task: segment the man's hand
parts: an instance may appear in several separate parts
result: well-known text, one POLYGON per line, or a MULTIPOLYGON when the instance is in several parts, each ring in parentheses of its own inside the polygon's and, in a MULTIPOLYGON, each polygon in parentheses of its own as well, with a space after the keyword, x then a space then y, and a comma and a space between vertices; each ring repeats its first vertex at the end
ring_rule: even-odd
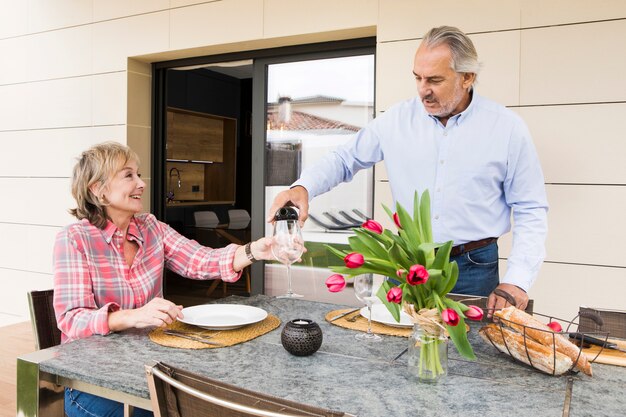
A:
MULTIPOLYGON (((501 283, 495 288, 508 293, 514 298, 518 309, 525 310, 528 304, 529 299, 527 293, 517 286, 511 284, 501 283)), ((489 296, 487 301, 488 317, 492 316, 494 310, 498 310, 506 307, 511 304, 504 298, 499 296, 492 292, 489 296)))
POLYGON ((275 198, 269 210, 267 220, 268 223, 273 223, 275 214, 282 207, 289 205, 294 206, 299 209, 299 223, 301 227, 305 224, 304 223, 308 217, 308 192, 303 186, 297 186, 287 190, 280 192, 275 198))

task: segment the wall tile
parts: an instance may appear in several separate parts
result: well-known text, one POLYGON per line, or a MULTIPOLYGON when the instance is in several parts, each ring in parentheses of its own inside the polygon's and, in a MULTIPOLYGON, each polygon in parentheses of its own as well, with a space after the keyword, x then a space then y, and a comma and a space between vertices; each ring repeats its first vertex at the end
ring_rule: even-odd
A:
POLYGON ((91 77, 93 93, 93 99, 91 104, 93 109, 93 122, 94 126, 105 125, 125 124, 127 119, 127 73, 124 71, 99 75, 91 77))
POLYGON ((0 0, 0 10, 3 10, 0 14, 0 39, 3 39, 28 33, 28 1, 0 0))
POLYGON ((626 54, 616 52, 624 49, 623 40, 626 29, 626 20, 522 30, 520 80, 520 102, 527 105, 538 104, 589 103, 626 100, 626 79, 623 75, 623 69, 626 65, 626 54))
POLYGON ((87 126, 92 124, 92 82, 91 77, 76 77, 71 78, 32 83, 28 85, 27 98, 28 102, 27 115, 28 128, 32 129, 87 126))
POLYGON ((180 49, 257 39, 263 38, 263 2, 259 0, 243 0, 235 2, 224 1, 201 4, 194 6, 170 10, 170 49, 180 49))
POLYGON ((375 181, 374 186, 374 218, 385 228, 395 230, 395 225, 384 210, 381 204, 384 204, 388 207, 393 209, 395 207, 390 186, 387 181, 375 181))
POLYGON ((478 93, 503 105, 515 105, 519 103, 519 69, 520 35, 518 31, 491 33, 470 35, 479 56, 479 60, 483 65, 476 88, 478 93))
POLYGON ((79 25, 89 24, 92 20, 93 6, 92 1, 76 0, 57 0, 53 1, 45 0, 27 0, 29 4, 29 32, 39 32, 79 25))
POLYGON ((123 0, 93 0, 93 22, 99 22, 104 20, 115 19, 130 16, 154 12, 157 11, 166 10, 170 7, 169 0, 135 0, 131 1, 123 0))
POLYGON ((70 177, 74 165, 81 152, 98 143, 108 140, 125 141, 126 130, 124 126, 105 126, 98 127, 32 130, 0 132, 0 144, 6 144, 11 143, 11 152, 0 152, 0 177, 6 176, 17 177, 70 177), (17 158, 16 155, 28 155, 28 158, 17 158), (54 155, 54 163, 51 163, 51 155, 54 155))
POLYGON ((0 282, 6 283, 10 283, 11 291, 0 291, 0 327, 30 320, 29 309, 27 299, 27 292, 35 290, 45 290, 53 287, 53 275, 50 273, 41 273, 0 268, 0 282))
POLYGON ((525 107, 513 109, 526 121, 532 134, 542 165, 546 183, 555 183, 626 184, 626 166, 623 162, 626 154, 626 141, 615 139, 623 136, 623 130, 620 123, 601 123, 600 120, 613 121, 620 120, 626 112, 626 103, 608 104, 525 107))
POLYGON ((95 73, 123 70, 127 69, 127 59, 131 56, 164 51, 169 49, 169 12, 165 11, 102 22, 92 25, 94 50, 98 52, 93 55, 93 68, 95 73))
POLYGON ((624 300, 623 295, 626 291, 626 282, 624 268, 613 268, 578 265, 544 263, 536 282, 529 292, 530 298, 534 299, 535 304, 534 310, 539 313, 550 315, 566 320, 573 320, 577 314, 580 306, 624 310, 624 300))
POLYGON ((214 1, 208 0, 170 0, 170 8, 174 8, 187 6, 202 3, 208 3, 212 2, 225 1, 223 0, 212 0, 214 1))
POLYGON ((626 3, 622 0, 601 0, 594 2, 592 6, 587 0, 552 0, 548 2, 541 0, 521 0, 521 19, 522 27, 531 27, 595 21, 622 18, 626 18, 626 3))
POLYGON ((263 18, 263 37, 267 38, 307 33, 330 31, 357 27, 376 26, 378 17, 378 0, 344 0, 340 2, 332 0, 318 0, 314 2, 303 0, 265 0, 262 14, 263 18))
POLYGON ((5 195, 7 201, 19 202, 19 204, 6 204, 0 205, 0 218, 2 222, 52 226, 60 226, 71 222, 72 218, 67 211, 76 205, 71 195, 69 178, 0 178, 0 187, 5 195))
MULTIPOLYGON (((548 235, 546 246, 547 255, 546 260, 556 262, 622 267, 626 267, 626 259, 623 255, 626 249, 622 233, 626 228, 626 219, 623 214, 626 206, 626 187, 607 186, 561 185, 547 185, 546 189, 550 208, 548 214, 548 235)), ((499 241, 500 257, 507 257, 511 247, 512 235, 508 234, 499 241)))
MULTIPOLYGON (((52 273, 52 259, 53 247, 56 234, 61 230, 61 227, 55 227, 24 224, 14 224, 0 223, 0 231, 3 237, 0 247, 4 256, 0 260, 0 270, 5 269, 11 269, 30 272, 45 273, 52 273)), ((64 224, 68 224, 76 220, 71 219, 64 224)))
POLYGON ((476 0, 469 2, 453 0, 445 0, 436 2, 425 0, 380 0, 380 10, 378 26, 378 40, 383 41, 422 38, 425 33, 433 27, 444 25, 455 26, 468 33, 503 30, 520 28, 520 0, 499 1, 495 0, 476 0))
POLYGON ((417 95, 417 89, 412 72, 415 53, 419 45, 419 41, 408 41, 385 43, 380 43, 377 45, 376 58, 376 111, 378 112, 386 110, 392 105, 396 103, 413 97, 417 95))
POLYGON ((3 57, 0 67, 0 86, 20 82, 25 80, 28 66, 28 38, 24 37, 17 37, 8 39, 0 40, 0 57, 3 57))
POLYGON ((92 71, 92 55, 97 55, 93 47, 91 26, 86 25, 36 34, 27 37, 28 57, 27 65, 24 69, 24 77, 28 80, 44 80, 74 76, 89 75, 92 71))
POLYGON ((27 113, 29 106, 29 93, 31 86, 27 84, 18 84, 16 85, 10 85, 0 86, 0 114, 3 114, 0 118, 0 131, 11 130, 24 129, 29 127, 27 113))

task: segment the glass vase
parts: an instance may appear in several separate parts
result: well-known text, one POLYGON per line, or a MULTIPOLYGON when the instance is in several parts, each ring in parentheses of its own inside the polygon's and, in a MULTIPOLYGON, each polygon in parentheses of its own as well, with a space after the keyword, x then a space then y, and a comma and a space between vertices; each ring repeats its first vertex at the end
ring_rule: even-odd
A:
POLYGON ((435 383, 440 381, 447 375, 448 367, 448 339, 442 331, 437 334, 430 334, 424 331, 418 324, 414 324, 413 331, 409 338, 408 357, 408 366, 409 372, 418 378, 420 382, 435 383))

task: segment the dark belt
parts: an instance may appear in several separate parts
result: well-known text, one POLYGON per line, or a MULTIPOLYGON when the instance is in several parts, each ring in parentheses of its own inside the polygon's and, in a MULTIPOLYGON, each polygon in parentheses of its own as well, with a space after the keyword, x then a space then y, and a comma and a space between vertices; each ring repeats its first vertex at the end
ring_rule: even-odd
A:
POLYGON ((497 241, 497 238, 490 237, 492 238, 487 238, 475 241, 468 242, 457 246, 452 247, 450 255, 451 257, 460 255, 470 251, 484 247, 488 245, 497 241))

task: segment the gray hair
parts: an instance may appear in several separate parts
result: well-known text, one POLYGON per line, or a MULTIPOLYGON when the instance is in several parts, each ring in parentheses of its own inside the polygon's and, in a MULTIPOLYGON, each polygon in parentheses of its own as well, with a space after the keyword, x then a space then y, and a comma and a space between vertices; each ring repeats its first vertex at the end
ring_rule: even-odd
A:
POLYGON ((456 72, 461 73, 472 73, 478 76, 481 66, 478 60, 478 55, 473 43, 469 37, 458 28, 449 26, 440 26, 429 30, 424 36, 422 43, 425 47, 432 48, 444 44, 450 48, 452 56, 451 68, 456 72))

